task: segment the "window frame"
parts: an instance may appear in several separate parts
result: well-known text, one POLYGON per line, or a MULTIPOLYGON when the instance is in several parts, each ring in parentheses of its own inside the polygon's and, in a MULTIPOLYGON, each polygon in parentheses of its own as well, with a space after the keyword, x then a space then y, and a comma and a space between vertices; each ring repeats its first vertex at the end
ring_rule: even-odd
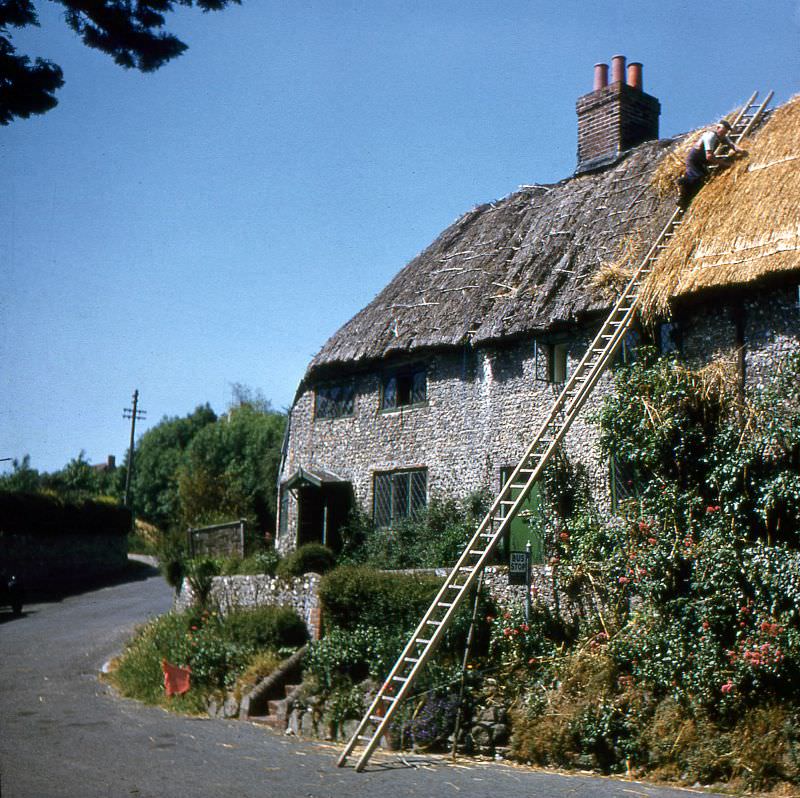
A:
POLYGON ((390 529, 397 521, 416 518, 428 505, 428 467, 416 467, 382 471, 374 471, 373 476, 373 524, 376 529, 390 529), (398 512, 400 502, 405 503, 405 512, 398 512))
POLYGON ((386 370, 381 376, 380 407, 380 413, 392 413, 411 408, 426 406, 428 402, 427 386, 428 382, 428 369, 426 363, 415 363, 386 370), (401 397, 408 400, 400 401, 401 397))
POLYGON ((569 357, 570 341, 554 341, 547 345, 547 381, 552 385, 563 385, 569 378, 569 357))
POLYGON ((355 416, 355 383, 350 381, 324 383, 314 387, 314 420, 321 419, 330 420, 355 416), (335 412, 320 412, 321 403, 320 399, 324 397, 325 408, 330 407, 335 408, 335 412), (325 393, 337 391, 344 393, 344 397, 337 397, 324 396, 325 393))

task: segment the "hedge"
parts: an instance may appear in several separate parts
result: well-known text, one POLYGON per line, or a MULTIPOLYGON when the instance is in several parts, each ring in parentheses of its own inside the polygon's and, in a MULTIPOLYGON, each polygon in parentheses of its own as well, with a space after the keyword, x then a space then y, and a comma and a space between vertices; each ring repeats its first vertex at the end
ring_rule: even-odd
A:
POLYGON ((110 500, 92 500, 70 501, 48 494, 0 491, 0 535, 52 536, 83 535, 126 536, 131 529, 131 515, 129 510, 110 500))

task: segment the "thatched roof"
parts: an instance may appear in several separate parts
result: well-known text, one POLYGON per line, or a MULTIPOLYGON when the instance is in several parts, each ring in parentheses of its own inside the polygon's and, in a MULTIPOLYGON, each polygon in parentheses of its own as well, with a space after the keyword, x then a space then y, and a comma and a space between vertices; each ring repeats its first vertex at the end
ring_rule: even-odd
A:
POLYGON ((694 200, 681 229, 659 259, 643 294, 646 310, 653 314, 663 314, 675 298, 708 289, 748 284, 779 273, 800 271, 800 95, 776 110, 765 125, 750 139, 741 144, 748 150, 748 157, 735 160, 732 166, 716 175, 694 200))
MULTIPOLYGON (((679 159, 669 156, 687 137, 646 143, 627 152, 610 168, 550 185, 525 186, 502 200, 474 208, 445 230, 432 245, 415 258, 362 310, 329 339, 309 366, 307 377, 341 366, 364 364, 395 354, 411 354, 425 349, 486 344, 568 327, 585 316, 610 309, 613 284, 638 259, 674 210, 675 192, 663 192, 665 170, 681 168, 679 159)), ((798 222, 800 105, 795 100, 777 111, 748 146, 751 156, 715 178, 695 200, 682 231, 661 258, 657 277, 651 280, 647 306, 664 310, 670 299, 705 287, 753 280, 778 269, 799 269, 798 222)))
POLYGON ((650 184, 653 170, 670 142, 648 142, 629 152, 609 169, 550 185, 525 186, 502 200, 474 208, 445 230, 432 245, 411 261, 371 302, 330 338, 308 368, 311 372, 341 364, 377 360, 394 353, 408 353, 423 349, 485 343, 573 324, 580 316, 608 307, 608 298, 589 284, 593 274, 606 263, 617 258, 623 244, 636 229, 645 241, 661 228, 673 209, 650 184))

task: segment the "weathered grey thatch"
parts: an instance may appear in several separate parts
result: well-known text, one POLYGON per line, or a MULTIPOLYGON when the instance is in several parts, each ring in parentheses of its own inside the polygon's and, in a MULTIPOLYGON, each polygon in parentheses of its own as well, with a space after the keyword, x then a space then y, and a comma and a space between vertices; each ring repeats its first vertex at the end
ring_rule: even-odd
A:
MULTIPOLYGON (((328 340, 309 366, 306 379, 343 366, 353 367, 377 361, 391 355, 468 344, 478 346, 568 327, 591 315, 609 310, 615 285, 637 262, 675 208, 675 179, 682 170, 683 158, 675 156, 697 133, 675 139, 647 142, 622 155, 614 166, 547 186, 525 186, 502 200, 475 208, 446 229, 433 244, 403 268, 379 295, 328 340)), ((694 203, 682 229, 661 256, 643 291, 644 307, 649 316, 668 313, 673 299, 716 286, 742 286, 778 272, 800 272, 800 223, 797 211, 797 132, 800 121, 800 99, 795 98, 780 108, 747 145, 752 157, 715 178, 694 203)))
POLYGON ((474 208, 445 230, 438 239, 397 274, 377 297, 330 338, 309 366, 307 377, 334 367, 362 364, 394 354, 409 354, 423 349, 482 344, 571 325, 582 317, 609 308, 609 299, 591 286, 591 277, 606 262, 616 259, 626 238, 632 235, 646 242, 659 231, 674 208, 674 198, 661 198, 651 185, 652 174, 671 141, 646 142, 625 155, 611 168, 551 185, 524 186, 507 198, 474 208))

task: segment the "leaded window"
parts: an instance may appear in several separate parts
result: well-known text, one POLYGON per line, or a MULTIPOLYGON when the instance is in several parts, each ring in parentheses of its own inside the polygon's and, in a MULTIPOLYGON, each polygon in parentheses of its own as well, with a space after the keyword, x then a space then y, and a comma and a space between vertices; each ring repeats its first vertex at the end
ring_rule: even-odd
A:
POLYGON ((390 410, 424 403, 427 398, 427 379, 426 370, 423 365, 416 365, 386 373, 383 382, 381 405, 382 410, 390 410))
POLYGON ((373 519, 376 527, 390 527, 393 523, 406 518, 413 518, 423 511, 427 504, 427 469, 415 469, 411 470, 376 473, 374 479, 373 519))
POLYGON ((318 386, 315 392, 315 418, 336 418, 353 415, 355 391, 353 383, 341 383, 318 386))

